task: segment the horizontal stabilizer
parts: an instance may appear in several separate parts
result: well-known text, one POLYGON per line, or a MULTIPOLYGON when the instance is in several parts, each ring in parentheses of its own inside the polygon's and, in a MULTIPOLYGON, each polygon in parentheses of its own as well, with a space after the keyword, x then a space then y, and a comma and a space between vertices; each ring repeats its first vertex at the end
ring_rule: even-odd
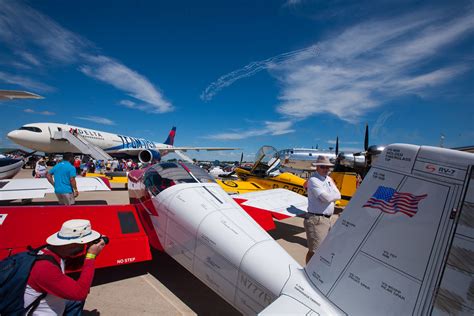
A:
MULTIPOLYGON (((106 267, 151 260, 151 255, 147 236, 143 228, 135 209, 132 205, 105 205, 97 206, 88 205, 84 206, 38 206, 2 207, 0 211, 0 260, 10 255, 26 250, 26 246, 38 247, 45 244, 47 237, 59 230, 63 222, 72 219, 90 219, 92 229, 109 238, 110 242, 97 258, 96 267, 106 267)), ((67 267, 68 271, 75 270, 75 268, 67 267)))
POLYGON ((248 207, 256 208, 262 211, 271 212, 274 217, 279 220, 290 217, 299 216, 303 216, 307 211, 308 201, 307 197, 301 195, 283 188, 277 189, 258 191, 232 196, 243 208, 248 207))

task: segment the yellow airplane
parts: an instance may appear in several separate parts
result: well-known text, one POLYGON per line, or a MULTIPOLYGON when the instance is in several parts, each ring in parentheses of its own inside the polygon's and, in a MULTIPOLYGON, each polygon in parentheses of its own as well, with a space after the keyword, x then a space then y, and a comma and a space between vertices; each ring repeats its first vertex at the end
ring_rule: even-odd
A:
MULTIPOLYGON (((257 152, 254 165, 250 168, 246 167, 236 167, 234 171, 231 175, 235 174, 239 179, 216 179, 217 183, 229 194, 241 194, 260 190, 264 190, 278 188, 284 188, 306 196, 306 190, 304 185, 307 180, 288 172, 280 173, 274 173, 278 168, 280 164, 279 156, 277 151, 274 147, 268 146, 264 146, 257 152)), ((354 172, 332 172, 331 175, 341 193, 342 199, 336 202, 336 205, 342 207, 348 204, 350 198, 354 195, 357 185, 357 174, 354 172)))
POLYGON ((106 172, 105 174, 97 173, 86 173, 85 177, 104 177, 108 179, 110 183, 116 183, 128 185, 128 178, 125 172, 106 172))
POLYGON ((235 168, 234 170, 228 177, 235 174, 239 179, 216 179, 217 183, 229 194, 239 194, 262 190, 277 188, 284 188, 306 196, 306 191, 303 186, 306 180, 294 175, 290 173, 282 173, 278 174, 273 172, 278 170, 280 160, 277 152, 275 148, 270 146, 264 146, 257 152, 255 162, 252 167, 244 167, 240 166, 235 168))

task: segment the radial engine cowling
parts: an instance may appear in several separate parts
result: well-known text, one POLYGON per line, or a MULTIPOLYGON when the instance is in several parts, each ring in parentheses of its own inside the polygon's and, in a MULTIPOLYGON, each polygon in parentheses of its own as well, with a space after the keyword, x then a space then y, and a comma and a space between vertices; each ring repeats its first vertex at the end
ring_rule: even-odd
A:
POLYGON ((150 163, 156 161, 160 161, 161 157, 160 153, 158 151, 147 149, 149 150, 144 150, 139 153, 138 157, 140 162, 145 163, 150 163))

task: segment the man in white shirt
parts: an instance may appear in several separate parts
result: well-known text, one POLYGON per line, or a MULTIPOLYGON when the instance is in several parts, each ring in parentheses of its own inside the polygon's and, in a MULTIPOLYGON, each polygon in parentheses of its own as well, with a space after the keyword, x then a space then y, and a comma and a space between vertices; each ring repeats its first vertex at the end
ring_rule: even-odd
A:
POLYGON ((44 160, 45 159, 41 158, 37 161, 35 168, 35 178, 45 178, 46 176, 47 171, 48 171, 44 160))
POLYGON ((307 180, 308 208, 308 214, 304 221, 304 225, 307 236, 308 250, 306 257, 306 263, 308 263, 314 253, 328 233, 331 227, 331 216, 334 212, 334 202, 342 197, 340 193, 332 179, 328 176, 330 169, 333 165, 326 156, 318 156, 316 163, 316 172, 307 180))

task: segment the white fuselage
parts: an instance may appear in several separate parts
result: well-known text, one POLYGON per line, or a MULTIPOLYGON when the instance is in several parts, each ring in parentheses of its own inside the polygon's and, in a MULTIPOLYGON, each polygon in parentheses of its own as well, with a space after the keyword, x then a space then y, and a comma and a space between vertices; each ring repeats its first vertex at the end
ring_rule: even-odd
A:
MULTIPOLYGON (((284 149, 279 152, 282 163, 280 164, 284 167, 291 168, 297 170, 309 171, 310 170, 316 170, 315 162, 319 156, 323 156, 328 158, 332 163, 336 163, 336 157, 335 153, 316 149, 302 148, 294 148, 292 149, 284 149)), ((365 166, 365 155, 356 156, 351 153, 341 153, 339 156, 341 164, 347 167, 365 166)))
POLYGON ((19 160, 4 158, 0 158, 4 163, 0 163, 0 179, 9 179, 14 177, 21 169, 24 164, 24 161, 20 159, 19 160))
POLYGON ((319 156, 323 156, 327 157, 330 161, 334 163, 336 158, 335 153, 316 149, 300 148, 295 148, 291 149, 284 149, 279 152, 282 166, 299 170, 314 170, 317 168, 313 165, 319 156))
POLYGON ((110 133, 95 130, 71 125, 54 123, 34 123, 32 124, 27 124, 17 130, 12 131, 7 135, 9 139, 20 145, 37 151, 41 151, 47 153, 56 153, 73 152, 77 151, 75 147, 70 144, 66 141, 62 140, 53 139, 54 133, 61 130, 66 131, 77 131, 78 134, 92 144, 99 147, 108 153, 113 154, 123 152, 127 150, 145 149, 165 150, 174 146, 153 142, 145 139, 110 133))
MULTIPOLYGON (((163 191, 151 200, 159 215, 149 215, 159 240, 167 253, 233 306, 246 315, 257 314, 270 304, 283 292, 288 290, 295 292, 288 287, 299 287, 295 296, 312 309, 323 314, 334 315, 341 312, 312 287, 300 265, 269 235, 227 194, 216 183, 193 183, 175 185, 163 191)), ((129 186, 139 186, 143 184, 129 182, 129 186)))

